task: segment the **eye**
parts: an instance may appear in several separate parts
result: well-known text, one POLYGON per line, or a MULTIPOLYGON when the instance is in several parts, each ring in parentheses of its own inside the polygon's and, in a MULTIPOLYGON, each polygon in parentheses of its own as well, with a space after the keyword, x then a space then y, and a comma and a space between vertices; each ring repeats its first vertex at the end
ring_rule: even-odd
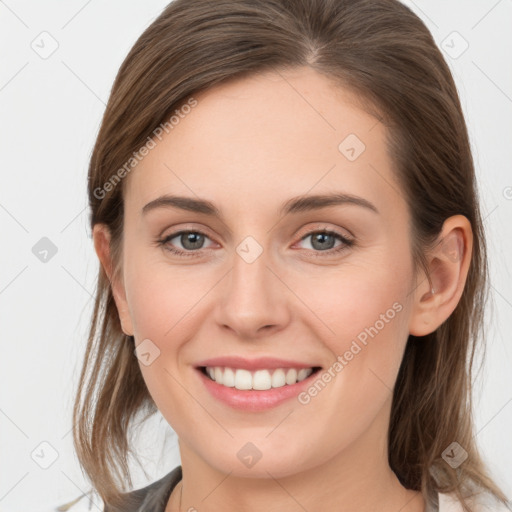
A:
MULTIPOLYGON (((197 230, 182 230, 170 234, 163 238, 157 241, 157 245, 162 247, 174 254, 184 257, 192 257, 201 256, 201 250, 205 248, 204 243, 206 239, 210 240, 206 234, 197 230), (182 244, 182 249, 175 247, 176 243, 182 244)), ((339 253, 353 246, 356 242, 335 231, 329 230, 318 230, 311 231, 301 238, 301 242, 311 238, 311 254, 315 256, 328 256, 339 253), (333 246, 337 239, 341 242, 337 247, 333 246)))
POLYGON ((203 246, 205 239, 210 239, 207 235, 200 231, 194 230, 183 230, 171 234, 157 241, 158 245, 163 247, 170 252, 180 256, 189 257, 199 256, 200 254, 199 250, 204 248, 203 246), (175 248, 171 242, 171 241, 176 239, 181 244, 184 249, 175 248))
POLYGON ((326 256, 338 253, 347 249, 354 245, 354 240, 349 239, 341 234, 331 230, 319 230, 315 231, 311 231, 301 238, 301 242, 311 238, 310 244, 313 250, 313 256, 326 256), (336 247, 334 246, 336 239, 340 241, 340 245, 336 247))

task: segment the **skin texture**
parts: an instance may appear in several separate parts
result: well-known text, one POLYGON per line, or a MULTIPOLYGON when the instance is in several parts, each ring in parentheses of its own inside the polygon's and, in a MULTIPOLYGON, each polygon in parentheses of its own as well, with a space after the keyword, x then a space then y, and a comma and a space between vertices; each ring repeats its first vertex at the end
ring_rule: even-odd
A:
MULTIPOLYGON (((135 336, 136 345, 148 338, 161 352, 149 366, 139 366, 155 404, 178 435, 184 478, 181 510, 233 511, 364 510, 419 512, 425 510, 421 494, 403 488, 387 463, 387 436, 393 388, 409 332, 420 337, 433 331, 453 312, 461 296, 470 261, 472 238, 470 223, 461 215, 446 220, 441 236, 445 241, 429 254, 434 295, 424 274, 413 272, 409 213, 386 149, 386 126, 359 108, 356 97, 308 67, 234 80, 195 96, 199 104, 143 159, 125 181, 125 220, 121 279, 112 284, 124 332, 135 336), (224 355, 267 356, 303 361, 329 369, 364 329, 374 325, 397 302, 402 308, 307 405, 293 399, 264 412, 241 412, 218 401, 207 392, 193 365, 204 359, 224 355), (330 206, 321 210, 280 215, 279 208, 291 197, 335 192, 354 194, 374 203, 379 213, 351 204, 330 206), (171 208, 156 209, 142 215, 143 206, 164 193, 211 200, 222 213, 222 219, 171 208), (179 257, 155 242, 179 229, 198 230, 206 235, 198 257, 179 257), (355 240, 355 245, 327 256, 308 233, 328 229, 355 240), (352 162, 337 147, 350 134, 356 134, 366 149, 352 162), (262 248, 262 254, 249 264, 235 250, 250 235, 262 248), (261 459, 249 469, 236 457, 239 450, 249 441, 261 452, 261 459)), ((97 254, 108 274, 111 267, 108 229, 96 224, 93 234, 97 254)), ((181 485, 177 486, 165 510, 178 510, 181 485)), ((167 246, 188 250, 178 235, 167 246)), ((344 243, 337 238, 327 239, 328 250, 344 243)))

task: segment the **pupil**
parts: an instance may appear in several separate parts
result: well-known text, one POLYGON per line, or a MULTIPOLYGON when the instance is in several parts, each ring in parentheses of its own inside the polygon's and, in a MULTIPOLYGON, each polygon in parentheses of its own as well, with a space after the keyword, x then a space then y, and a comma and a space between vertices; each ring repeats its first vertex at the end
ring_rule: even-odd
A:
MULTIPOLYGON (((313 242, 312 244, 314 248, 325 249, 327 245, 325 244, 326 238, 333 238, 333 236, 329 234, 325 233, 319 233, 314 236, 313 237, 313 242), (315 245, 319 240, 320 244, 316 248, 315 245)), ((327 244, 329 247, 326 248, 328 248, 332 248, 330 245, 332 244, 327 244)))
POLYGON ((203 235, 202 235, 198 233, 190 233, 186 234, 183 234, 181 238, 182 238, 181 241, 184 247, 188 249, 195 249, 200 248, 201 244, 203 240, 203 235))

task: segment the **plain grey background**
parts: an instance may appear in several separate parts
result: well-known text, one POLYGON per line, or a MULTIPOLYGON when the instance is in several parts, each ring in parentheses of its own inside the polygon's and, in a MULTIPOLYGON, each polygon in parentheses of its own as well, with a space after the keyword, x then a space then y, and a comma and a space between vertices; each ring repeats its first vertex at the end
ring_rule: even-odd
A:
MULTIPOLYGON (((45 1, 0 0, 0 43, 3 50, 0 70, 1 168, 0 209, 1 242, 0 301, 1 350, 0 399, 0 512, 46 511, 89 490, 74 453, 71 436, 71 407, 86 340, 98 264, 90 236, 86 195, 87 164, 115 74, 134 41, 169 2, 162 0, 101 2, 97 0, 45 1)), ((465 1, 409 0, 404 2, 424 20, 452 69, 464 109, 472 143, 489 243, 493 308, 487 310, 488 356, 474 388, 476 438, 495 479, 512 498, 512 379, 511 375, 512 283, 510 264, 512 252, 512 72, 512 0, 465 1)), ((140 434, 140 456, 152 481, 180 464, 175 435, 160 414, 140 434)), ((142 472, 134 467, 135 482, 138 487, 149 483, 142 472)))

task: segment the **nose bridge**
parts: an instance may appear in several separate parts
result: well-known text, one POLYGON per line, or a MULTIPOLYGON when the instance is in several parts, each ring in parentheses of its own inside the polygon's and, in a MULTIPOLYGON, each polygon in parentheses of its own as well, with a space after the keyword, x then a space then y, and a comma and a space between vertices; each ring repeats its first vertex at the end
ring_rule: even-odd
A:
POLYGON ((256 336, 263 327, 278 329, 283 327, 287 320, 286 295, 283 285, 280 281, 268 267, 272 267, 272 259, 270 251, 253 236, 247 236, 235 247, 232 269, 227 279, 227 283, 223 289, 223 295, 218 312, 217 321, 221 324, 228 326, 241 336, 250 338, 256 336))

